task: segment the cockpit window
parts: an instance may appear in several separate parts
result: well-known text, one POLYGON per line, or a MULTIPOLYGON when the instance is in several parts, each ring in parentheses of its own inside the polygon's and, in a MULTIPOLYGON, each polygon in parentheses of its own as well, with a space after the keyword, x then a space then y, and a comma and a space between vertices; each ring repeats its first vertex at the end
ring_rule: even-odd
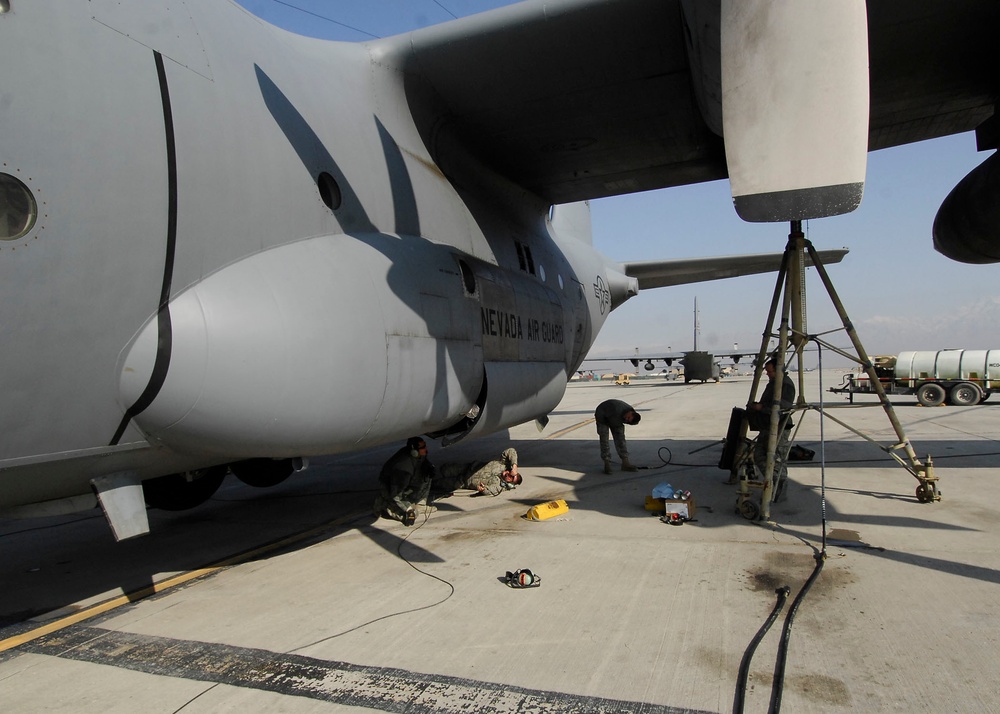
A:
POLYGON ((16 178, 8 174, 0 173, 0 240, 15 240, 27 234, 34 226, 37 216, 37 205, 31 192, 26 185, 16 178))

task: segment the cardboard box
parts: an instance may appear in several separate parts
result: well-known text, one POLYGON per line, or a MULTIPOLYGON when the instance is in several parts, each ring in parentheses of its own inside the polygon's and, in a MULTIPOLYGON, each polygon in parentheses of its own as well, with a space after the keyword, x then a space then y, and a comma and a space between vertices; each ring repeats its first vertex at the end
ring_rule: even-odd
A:
POLYGON ((689 519, 693 519, 696 511, 696 506, 694 496, 686 500, 670 498, 672 499, 655 498, 651 496, 646 496, 645 510, 663 513, 678 513, 683 517, 689 519))

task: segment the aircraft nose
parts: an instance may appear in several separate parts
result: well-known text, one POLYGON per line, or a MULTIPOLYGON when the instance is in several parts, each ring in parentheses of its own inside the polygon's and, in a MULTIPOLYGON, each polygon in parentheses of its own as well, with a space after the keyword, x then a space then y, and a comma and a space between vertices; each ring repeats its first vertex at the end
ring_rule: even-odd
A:
POLYGON ((378 307, 363 309, 366 298, 373 296, 370 262, 344 255, 350 249, 329 239, 311 239, 260 253, 228 266, 174 297, 169 305, 169 323, 154 319, 139 333, 120 366, 120 393, 123 406, 135 405, 151 383, 155 389, 154 367, 158 353, 167 370, 150 403, 133 418, 148 437, 174 448, 238 456, 288 456, 335 451, 338 445, 358 443, 379 413, 386 380, 385 329, 378 307))

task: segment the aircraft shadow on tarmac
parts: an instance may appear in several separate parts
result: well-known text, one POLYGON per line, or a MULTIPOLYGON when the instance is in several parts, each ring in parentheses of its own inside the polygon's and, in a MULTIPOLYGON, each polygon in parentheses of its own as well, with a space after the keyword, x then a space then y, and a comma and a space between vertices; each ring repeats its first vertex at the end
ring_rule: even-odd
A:
MULTIPOLYGON (((99 511, 31 521, 0 521, 0 574, 6 586, 0 594, 0 627, 14 626, 33 616, 65 609, 118 588, 128 594, 149 586, 159 574, 193 570, 312 529, 307 537, 250 558, 267 558, 351 531, 360 532, 389 553, 398 554, 406 542, 406 561, 441 562, 441 557, 406 539, 409 531, 385 521, 378 526, 370 509, 382 453, 360 464, 336 459, 320 460, 310 476, 298 475, 272 489, 254 489, 232 480, 212 499, 194 510, 177 513, 150 511, 151 534, 116 544, 99 511)), ((435 462, 489 457, 509 444, 518 449, 526 485, 495 499, 476 499, 477 507, 514 501, 526 509, 555 498, 565 498, 574 510, 585 509, 617 517, 649 519, 651 527, 663 527, 645 507, 645 497, 662 481, 693 492, 697 506, 696 520, 688 527, 709 528, 744 522, 735 512, 736 488, 725 483, 729 472, 717 468, 722 442, 628 438, 634 463, 646 467, 634 473, 603 474, 596 439, 587 428, 587 438, 511 440, 505 432, 431 454, 435 462), (544 473, 551 470, 571 472, 572 476, 544 473)), ((846 464, 894 468, 899 476, 870 490, 838 487, 835 477, 828 480, 828 491, 843 490, 869 497, 913 502, 912 517, 878 517, 878 524, 945 530, 963 530, 934 520, 933 505, 917 503, 912 491, 916 480, 873 445, 855 441, 827 444, 828 465, 835 468, 846 464)), ((819 461, 790 463, 787 501, 772 505, 772 512, 786 530, 815 529, 821 518, 819 489, 800 483, 795 474, 819 468, 819 461)), ((989 443, 957 440, 932 442, 939 469, 996 465, 997 454, 980 453, 989 443)), ((898 552, 883 556, 998 583, 1000 573, 898 552)), ((863 525, 869 517, 839 512, 827 505, 830 520, 863 525)), ((442 515, 467 510, 459 498, 434 503, 442 515)))

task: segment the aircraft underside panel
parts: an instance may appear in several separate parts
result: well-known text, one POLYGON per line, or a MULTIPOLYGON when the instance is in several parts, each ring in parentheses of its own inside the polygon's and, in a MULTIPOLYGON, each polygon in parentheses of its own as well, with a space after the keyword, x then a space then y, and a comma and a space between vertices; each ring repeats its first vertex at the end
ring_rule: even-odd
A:
POLYGON ((379 433, 396 434, 400 439, 407 436, 406 430, 412 427, 414 415, 423 420, 426 434, 449 426, 473 407, 480 387, 483 373, 481 347, 467 341, 413 337, 401 335, 389 335, 387 342, 387 360, 390 370, 387 380, 386 398, 376 424, 379 433))
POLYGON ((487 433, 545 416, 558 405, 564 394, 568 380, 564 362, 487 362, 485 366, 489 391, 483 412, 471 433, 487 433))

